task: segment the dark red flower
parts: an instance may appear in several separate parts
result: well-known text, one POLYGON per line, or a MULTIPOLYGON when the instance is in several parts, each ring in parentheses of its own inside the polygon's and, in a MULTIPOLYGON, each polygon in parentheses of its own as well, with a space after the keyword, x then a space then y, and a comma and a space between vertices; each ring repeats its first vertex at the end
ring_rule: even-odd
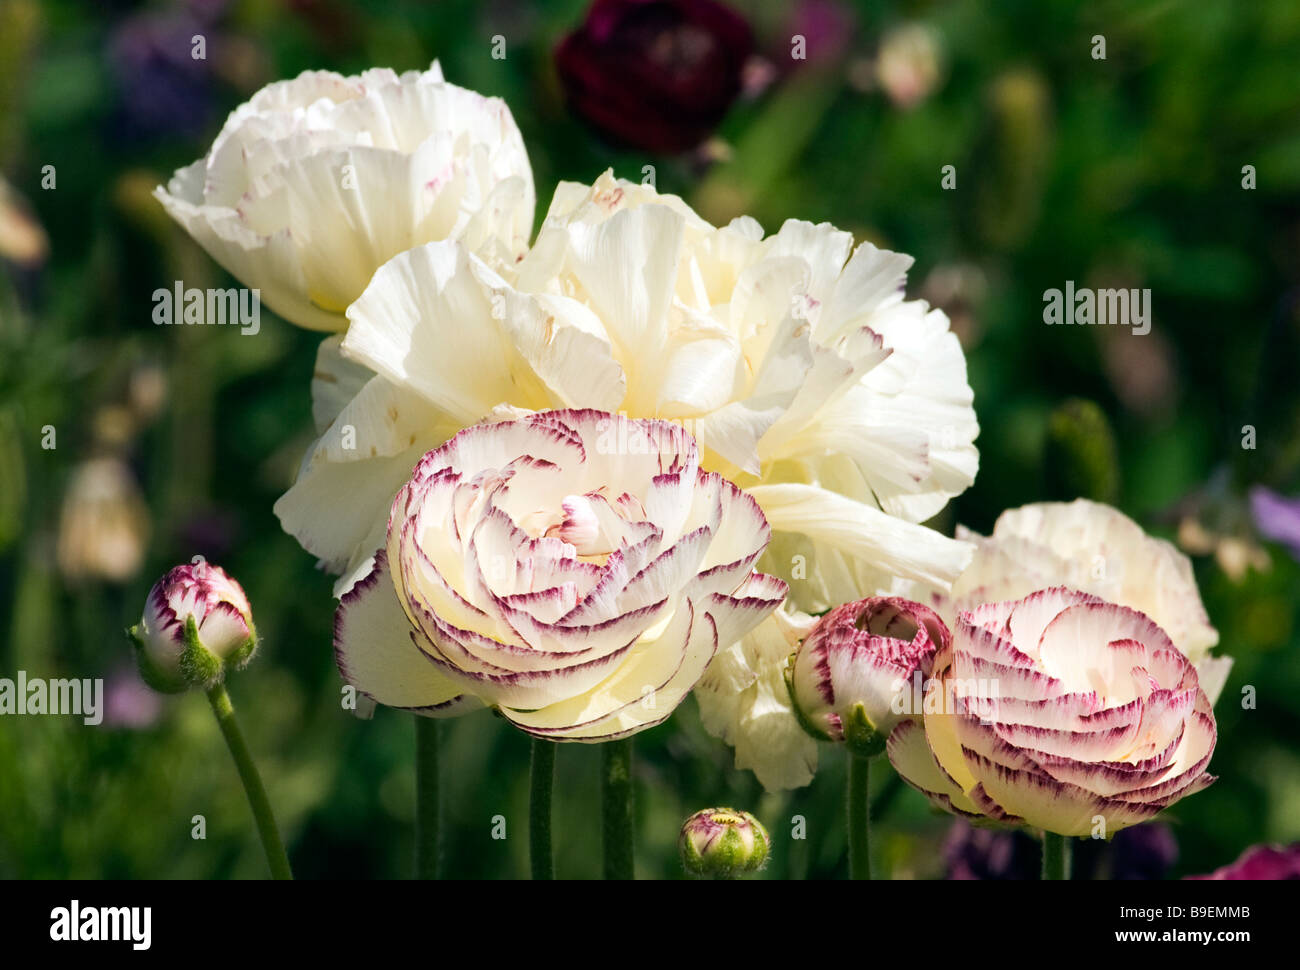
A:
POLYGON ((742 68, 753 50, 753 35, 747 22, 729 8, 711 0, 596 0, 589 10, 584 25, 561 42, 556 51, 557 70, 572 109, 612 141, 631 148, 666 153, 682 152, 699 144, 716 128, 741 90, 742 68))
POLYGON ((1300 879, 1300 842, 1284 847, 1258 845, 1250 848, 1236 861, 1209 874, 1189 877, 1189 879, 1210 880, 1289 880, 1300 879))

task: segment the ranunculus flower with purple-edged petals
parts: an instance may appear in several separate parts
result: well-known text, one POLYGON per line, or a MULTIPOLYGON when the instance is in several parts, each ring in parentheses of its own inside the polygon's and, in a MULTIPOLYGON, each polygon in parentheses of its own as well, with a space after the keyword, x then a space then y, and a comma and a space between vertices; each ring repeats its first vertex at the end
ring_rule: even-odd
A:
POLYGON ((788 671, 790 693, 797 716, 810 734, 822 740, 844 742, 864 755, 882 752, 887 735, 904 719, 919 717, 922 713, 912 697, 922 693, 923 683, 913 684, 914 676, 929 677, 936 652, 950 642, 949 630, 934 611, 918 603, 891 597, 875 597, 839 606, 823 616, 797 650, 788 671))
POLYGON ((152 587, 140 623, 129 631, 136 646, 141 675, 150 686, 165 693, 177 693, 194 686, 206 686, 220 679, 227 668, 240 668, 248 663, 256 648, 257 639, 249 602, 240 584, 219 567, 202 561, 173 568, 152 587))
POLYGON ((370 572, 343 596, 335 621, 337 663, 345 680, 383 704, 441 717, 486 704, 532 735, 558 740, 601 741, 634 733, 666 719, 697 682, 720 644, 731 644, 775 609, 787 592, 784 582, 752 571, 770 536, 758 504, 721 476, 700 470, 696 441, 679 426, 667 422, 634 420, 593 410, 558 410, 468 428, 423 457, 393 503, 386 548, 378 552, 370 572))
POLYGON ((346 330, 345 309, 362 293, 374 272, 391 257, 422 243, 453 238, 493 259, 512 261, 526 249, 535 202, 531 169, 520 133, 505 102, 447 83, 437 62, 426 72, 373 69, 352 77, 318 70, 269 85, 232 112, 207 155, 180 171, 154 193, 171 216, 216 260, 244 285, 258 289, 265 304, 289 321, 312 330, 346 330))
POLYGON ((1300 497, 1287 498, 1263 486, 1256 486, 1250 490, 1251 513, 1257 529, 1264 538, 1284 545, 1293 558, 1300 562, 1300 497))
POLYGON ((1091 835, 1102 817, 1106 836, 1146 819, 1215 780, 1205 772, 1218 735, 1211 708, 1192 664, 1159 626, 1143 613, 1058 586, 1015 601, 992 603, 960 614, 950 648, 940 650, 933 663, 940 703, 926 703, 923 724, 904 720, 888 738, 889 758, 903 778, 945 809, 1072 836, 1091 835))
POLYGON ((1265 845, 1254 846, 1245 851, 1236 861, 1209 874, 1186 877, 1192 880, 1293 880, 1300 879, 1300 841, 1284 847, 1265 845))
POLYGON ((958 613, 991 602, 1018 599, 1045 588, 1062 585, 1144 613, 1159 625, 1197 668, 1199 681, 1212 703, 1218 699, 1232 665, 1232 659, 1209 654, 1220 637, 1205 611, 1189 558, 1169 542, 1147 534, 1138 523, 1111 506, 1081 498, 1071 502, 1033 503, 1001 513, 991 536, 985 537, 958 525, 957 538, 974 543, 974 557, 946 594, 913 583, 898 591, 932 603, 950 625, 955 625, 958 613))
POLYGON ((583 25, 563 40, 555 52, 556 66, 568 100, 574 111, 610 139, 637 150, 676 153, 695 147, 714 131, 741 90, 743 66, 753 51, 753 35, 746 21, 731 9, 713 0, 594 0, 583 25))

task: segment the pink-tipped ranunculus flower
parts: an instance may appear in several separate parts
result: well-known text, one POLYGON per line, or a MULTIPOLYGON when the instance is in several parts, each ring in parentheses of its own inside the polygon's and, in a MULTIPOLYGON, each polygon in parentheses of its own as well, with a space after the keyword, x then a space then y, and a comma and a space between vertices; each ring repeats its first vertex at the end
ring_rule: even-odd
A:
POLYGON ((950 649, 941 649, 934 659, 934 695, 926 698, 923 723, 904 721, 890 734, 889 757, 904 779, 945 809, 1070 836, 1109 835, 1149 818, 1215 780, 1205 772, 1218 736, 1213 714, 1194 667, 1158 625, 1144 614, 1062 586, 1036 592, 1021 600, 993 603, 960 613, 950 649))
POLYGON ((949 630, 933 610, 912 601, 890 597, 874 597, 836 607, 820 619, 795 653, 786 675, 795 712, 804 729, 818 739, 848 744, 854 751, 865 755, 880 754, 891 731, 903 720, 920 716, 922 711, 912 698, 923 696, 924 679, 929 677, 936 652, 950 642, 949 630))
POLYGON ((221 679, 227 668, 241 669, 250 660, 256 648, 257 640, 249 601, 240 584, 219 567, 203 561, 175 566, 156 583, 148 595, 141 622, 129 631, 137 649, 137 657, 143 679, 154 689, 167 693, 177 693, 195 686, 205 687, 221 679))
POLYGON ((958 525, 957 538, 974 543, 976 553, 963 573, 952 585, 950 594, 937 597, 939 611, 955 624, 956 613, 987 603, 1021 598, 1035 591, 1061 585, 1143 612, 1162 628, 1177 647, 1196 665, 1200 681, 1212 703, 1219 697, 1232 663, 1230 658, 1209 655, 1219 638, 1202 603, 1190 559, 1167 541, 1148 535, 1137 522, 1107 504, 1080 499, 1070 502, 1034 503, 1002 512, 990 537, 982 536, 958 525))
POLYGON ((441 717, 486 704, 532 735, 560 740, 600 741, 633 733, 666 719, 697 682, 720 645, 728 646, 774 610, 787 592, 784 582, 752 571, 769 538, 769 528, 755 501, 719 475, 701 471, 695 440, 679 426, 665 421, 633 420, 593 410, 561 410, 471 427, 423 457, 393 503, 386 547, 377 553, 372 570, 343 596, 336 618, 335 651, 343 678, 379 703, 441 717))

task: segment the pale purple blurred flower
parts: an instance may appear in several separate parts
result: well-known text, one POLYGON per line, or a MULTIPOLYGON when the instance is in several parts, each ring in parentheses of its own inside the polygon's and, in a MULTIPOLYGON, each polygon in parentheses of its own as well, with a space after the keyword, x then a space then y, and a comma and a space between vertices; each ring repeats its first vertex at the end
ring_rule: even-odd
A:
POLYGON ((1252 516, 1257 530, 1263 538, 1279 543, 1286 547, 1293 558, 1300 562, 1300 497, 1288 498, 1263 486, 1255 486, 1250 491, 1250 503, 1252 516))
POLYGON ((105 726, 133 729, 142 729, 153 725, 161 714, 164 702, 162 696, 148 687, 133 667, 120 667, 111 672, 105 680, 104 711, 104 722, 105 726))
POLYGON ((1209 874, 1186 877, 1193 880, 1300 880, 1300 841, 1284 847, 1265 845, 1257 845, 1246 850, 1236 861, 1209 874))
POLYGON ((1120 831, 1109 843, 1099 840, 1091 840, 1087 843, 1099 857, 1097 863, 1098 869, 1090 873, 1076 864, 1076 874, 1088 874, 1092 878, 1109 878, 1113 880, 1149 880, 1162 878, 1179 858, 1179 848, 1171 827, 1163 822, 1149 822, 1120 831))
MULTIPOLYGON (((1146 880, 1161 879, 1178 859, 1178 847, 1171 828, 1164 823, 1154 822, 1126 828, 1109 841, 1088 839, 1071 840, 1074 879, 1146 880)), ((945 841, 943 851, 948 878, 956 880, 1031 880, 1039 878, 1041 851, 1035 839, 1022 831, 977 828, 964 819, 956 819, 945 841)))
POLYGON ((228 0, 188 0, 168 7, 146 10, 123 21, 114 31, 109 44, 109 62, 117 81, 119 98, 114 121, 118 137, 142 139, 168 135, 196 137, 205 133, 213 116, 213 59, 217 43, 216 22, 228 0), (193 55, 195 35, 204 36, 205 57, 197 60, 193 55))
POLYGON ((1019 832, 978 828, 961 818, 954 821, 944 842, 943 853, 948 878, 955 880, 1025 880, 1037 878, 1039 867, 1039 851, 1032 838, 1019 832))

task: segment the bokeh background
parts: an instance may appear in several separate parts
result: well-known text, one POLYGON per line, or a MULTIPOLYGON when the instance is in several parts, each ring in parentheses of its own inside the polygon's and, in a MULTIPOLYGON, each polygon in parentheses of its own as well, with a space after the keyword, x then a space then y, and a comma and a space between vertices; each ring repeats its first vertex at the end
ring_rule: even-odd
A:
MULTIPOLYGON (((100 728, 70 717, 0 717, 0 877, 261 877, 266 869, 233 767, 201 695, 161 700, 137 681, 125 637, 155 577, 197 554, 224 565, 249 590, 263 642, 258 660, 230 688, 301 877, 406 877, 412 872, 413 722, 382 708, 368 721, 343 711, 330 649, 331 581, 280 527, 271 510, 311 439, 309 384, 318 337, 265 314, 256 339, 227 328, 156 328, 149 319, 155 287, 226 285, 223 272, 163 215, 150 190, 205 151, 227 113, 263 84, 309 69, 424 68, 437 57, 450 81, 508 100, 531 154, 542 216, 557 179, 591 180, 607 167, 632 180, 653 164, 659 189, 679 193, 716 223, 747 211, 772 232, 786 217, 825 220, 916 257, 908 292, 946 308, 965 347, 981 427, 979 479, 933 524, 989 530, 1001 509, 1040 499, 1099 494, 1192 553, 1207 608, 1236 664, 1219 706, 1218 784, 1114 844, 1081 847, 1080 876, 1178 876, 1215 869, 1255 842, 1300 840, 1300 551, 1262 540, 1247 497, 1252 486, 1300 493, 1300 6, 1289 0, 886 2, 734 0, 758 41, 742 94, 710 140, 682 155, 616 149, 567 109, 551 52, 584 19, 584 0, 545 3, 406 0, 0 0, 0 676, 105 677, 107 714, 100 728), (1044 326, 1043 291, 1072 279, 1079 285, 1151 288, 1153 330, 1044 326), (206 35, 207 59, 190 57, 192 34, 206 35), (192 816, 206 816, 207 839, 191 839, 192 816), (807 59, 791 60, 793 34, 805 36, 807 59), (956 166, 956 189, 941 188, 943 165, 956 166), (1095 34, 1105 36, 1106 60, 1092 58, 1095 34), (506 38, 505 59, 492 58, 493 35, 506 38), (1255 687, 1256 708, 1242 709, 1242 688, 1255 687)), ((701 727, 691 700, 670 721, 635 740, 639 876, 677 877, 675 833, 687 813, 720 803, 756 811, 775 837, 769 878, 844 875, 843 760, 827 748, 812 786, 768 796, 701 727), (806 840, 790 840, 794 816, 806 819, 806 840)), ((482 713, 443 725, 446 872, 500 879, 526 874, 526 737, 482 713), (495 814, 507 816, 508 839, 489 838, 495 814)), ((878 868, 900 877, 1033 875, 1038 851, 1027 839, 957 829, 883 767, 875 772, 878 868)), ((556 848, 561 876, 599 874, 598 749, 564 745, 558 755, 556 848)))

